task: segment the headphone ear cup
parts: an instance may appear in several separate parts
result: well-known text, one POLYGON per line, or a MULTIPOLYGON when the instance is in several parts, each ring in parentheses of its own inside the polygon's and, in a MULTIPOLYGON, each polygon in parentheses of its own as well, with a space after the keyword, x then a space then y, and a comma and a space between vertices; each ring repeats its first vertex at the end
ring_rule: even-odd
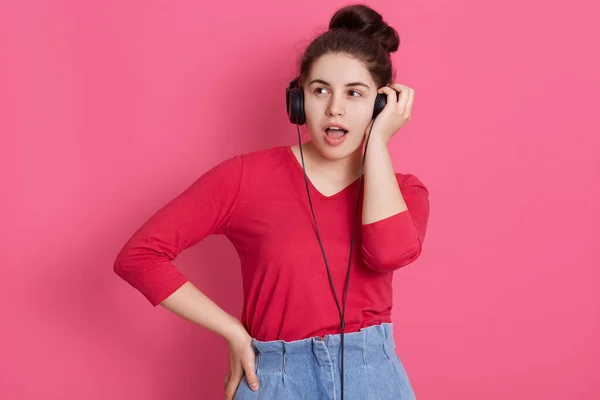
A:
POLYGON ((379 113, 383 110, 387 102, 387 96, 386 94, 378 93, 376 97, 374 108, 373 116, 372 119, 375 119, 379 113))
POLYGON ((291 123, 301 125, 305 124, 305 116, 303 100, 303 90, 300 88, 286 88, 286 105, 287 109, 288 117, 291 123))

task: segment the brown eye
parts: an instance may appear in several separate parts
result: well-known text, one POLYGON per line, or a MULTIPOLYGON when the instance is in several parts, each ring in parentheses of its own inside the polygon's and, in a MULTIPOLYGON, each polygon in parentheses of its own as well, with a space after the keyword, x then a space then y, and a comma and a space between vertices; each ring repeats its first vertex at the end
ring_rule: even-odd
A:
POLYGON ((353 90, 349 92, 352 97, 357 97, 361 95, 358 91, 355 91, 353 90))

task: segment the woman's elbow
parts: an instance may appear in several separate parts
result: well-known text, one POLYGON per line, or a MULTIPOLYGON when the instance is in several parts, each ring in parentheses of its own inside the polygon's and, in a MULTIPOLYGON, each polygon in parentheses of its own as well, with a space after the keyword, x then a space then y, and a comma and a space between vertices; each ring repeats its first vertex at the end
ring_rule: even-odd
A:
POLYGON ((384 253, 371 253, 363 252, 363 260, 366 267, 377 272, 392 272, 412 263, 420 256, 422 249, 421 243, 418 243, 417 245, 407 250, 401 251, 392 251, 384 253))

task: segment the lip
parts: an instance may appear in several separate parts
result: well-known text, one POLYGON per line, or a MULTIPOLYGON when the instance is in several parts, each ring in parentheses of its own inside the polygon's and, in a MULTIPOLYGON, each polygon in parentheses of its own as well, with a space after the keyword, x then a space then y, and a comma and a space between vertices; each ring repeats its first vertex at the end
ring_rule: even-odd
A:
POLYGON ((323 129, 326 130, 329 128, 334 127, 340 128, 346 131, 347 132, 349 131, 346 127, 340 124, 336 123, 330 123, 326 125, 325 126, 323 129))

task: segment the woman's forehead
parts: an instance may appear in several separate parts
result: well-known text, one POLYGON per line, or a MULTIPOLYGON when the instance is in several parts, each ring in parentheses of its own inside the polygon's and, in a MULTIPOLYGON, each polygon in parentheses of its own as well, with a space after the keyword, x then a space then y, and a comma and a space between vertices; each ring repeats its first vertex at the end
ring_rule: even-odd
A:
POLYGON ((342 54, 326 54, 316 60, 311 69, 310 75, 306 81, 306 84, 315 79, 318 79, 329 83, 332 85, 345 85, 352 82, 364 82, 370 86, 375 83, 370 73, 363 63, 355 58, 342 54))

